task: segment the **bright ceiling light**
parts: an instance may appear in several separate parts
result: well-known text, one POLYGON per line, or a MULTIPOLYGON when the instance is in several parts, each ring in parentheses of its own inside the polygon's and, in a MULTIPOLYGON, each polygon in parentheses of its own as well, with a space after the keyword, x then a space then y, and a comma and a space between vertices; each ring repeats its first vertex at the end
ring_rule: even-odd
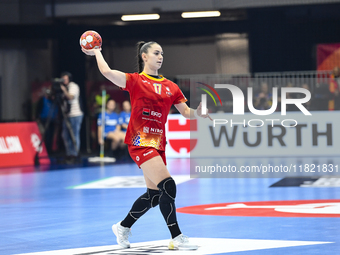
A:
POLYGON ((124 15, 121 17, 122 21, 132 21, 149 20, 157 20, 161 17, 160 16, 159 14, 138 14, 134 15, 124 15))
POLYGON ((203 11, 199 12, 183 12, 181 16, 183 17, 181 18, 196 18, 213 17, 218 17, 222 14, 218 11, 203 11))

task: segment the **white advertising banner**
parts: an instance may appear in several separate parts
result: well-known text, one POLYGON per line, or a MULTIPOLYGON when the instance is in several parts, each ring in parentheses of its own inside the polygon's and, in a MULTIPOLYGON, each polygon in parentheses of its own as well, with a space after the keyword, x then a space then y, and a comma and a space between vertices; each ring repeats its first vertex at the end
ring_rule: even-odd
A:
POLYGON ((324 111, 312 112, 311 116, 305 115, 300 112, 288 112, 286 116, 276 113, 266 116, 260 116, 249 113, 244 115, 234 115, 230 113, 211 114, 212 121, 208 119, 187 120, 180 115, 170 115, 166 126, 167 136, 167 147, 166 152, 168 158, 194 157, 235 157, 240 156, 244 157, 261 156, 307 156, 340 155, 340 123, 339 112, 335 111, 324 111))

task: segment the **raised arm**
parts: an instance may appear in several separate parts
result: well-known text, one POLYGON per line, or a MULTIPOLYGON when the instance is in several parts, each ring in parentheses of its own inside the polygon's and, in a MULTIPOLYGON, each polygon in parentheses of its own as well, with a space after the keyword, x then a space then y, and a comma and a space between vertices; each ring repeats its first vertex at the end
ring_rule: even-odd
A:
POLYGON ((101 52, 101 48, 99 49, 95 49, 87 50, 83 48, 82 47, 82 51, 87 55, 96 57, 97 64, 100 71, 103 75, 105 77, 113 83, 118 86, 124 88, 126 87, 126 78, 125 73, 116 70, 112 70, 107 63, 104 58, 101 52))

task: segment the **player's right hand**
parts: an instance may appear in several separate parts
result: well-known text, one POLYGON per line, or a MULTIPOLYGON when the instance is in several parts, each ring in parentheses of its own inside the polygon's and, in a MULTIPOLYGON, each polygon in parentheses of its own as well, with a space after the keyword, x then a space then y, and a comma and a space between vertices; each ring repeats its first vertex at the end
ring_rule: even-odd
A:
POLYGON ((97 49, 84 49, 82 46, 81 48, 82 50, 86 55, 93 56, 95 55, 95 51, 101 51, 102 49, 101 48, 97 49))

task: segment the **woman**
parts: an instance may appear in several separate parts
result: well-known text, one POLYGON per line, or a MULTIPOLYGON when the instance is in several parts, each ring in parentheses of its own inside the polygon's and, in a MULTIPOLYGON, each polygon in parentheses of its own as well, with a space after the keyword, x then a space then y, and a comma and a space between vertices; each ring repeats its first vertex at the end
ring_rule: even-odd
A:
POLYGON ((116 150, 119 145, 120 147, 120 143, 124 143, 120 133, 121 127, 119 123, 119 116, 115 111, 116 106, 116 102, 112 99, 109 99, 106 104, 106 109, 104 117, 105 121, 104 126, 104 131, 102 129, 102 120, 103 118, 102 114, 99 115, 97 120, 98 130, 98 142, 101 146, 104 142, 103 138, 104 136, 104 139, 110 139, 111 141, 111 148, 112 150, 116 150), (104 132, 104 135, 102 136, 102 132, 104 132))
POLYGON ((95 56, 100 71, 105 77, 116 85, 130 93, 132 109, 131 114, 131 120, 129 123, 125 139, 131 157, 142 170, 148 190, 136 200, 126 218, 122 221, 112 226, 112 230, 117 237, 117 243, 125 248, 129 248, 130 244, 128 240, 131 226, 144 214, 152 207, 159 205, 162 214, 166 222, 172 237, 168 246, 171 249, 187 249, 196 250, 198 246, 190 243, 188 237, 184 236, 181 232, 177 222, 175 205, 176 189, 176 185, 169 172, 166 167, 165 146, 166 142, 165 137, 165 125, 170 108, 173 104, 184 117, 189 118, 194 118, 200 114, 200 106, 195 110, 188 107, 186 103, 186 99, 176 84, 159 75, 158 72, 163 62, 163 52, 161 46, 155 42, 139 42, 137 45, 137 53, 139 73, 125 73, 115 70, 111 70, 101 54, 101 49, 96 49, 88 50, 82 49, 85 54, 95 56))
MULTIPOLYGON (((127 101, 123 101, 122 106, 123 109, 122 110, 119 116, 119 119, 121 127, 120 138, 121 136, 122 141, 124 141, 126 136, 126 133, 129 121, 130 121, 131 113, 131 106, 130 102, 126 100, 127 101)), ((124 144, 123 142, 121 148, 125 148, 124 144)))

